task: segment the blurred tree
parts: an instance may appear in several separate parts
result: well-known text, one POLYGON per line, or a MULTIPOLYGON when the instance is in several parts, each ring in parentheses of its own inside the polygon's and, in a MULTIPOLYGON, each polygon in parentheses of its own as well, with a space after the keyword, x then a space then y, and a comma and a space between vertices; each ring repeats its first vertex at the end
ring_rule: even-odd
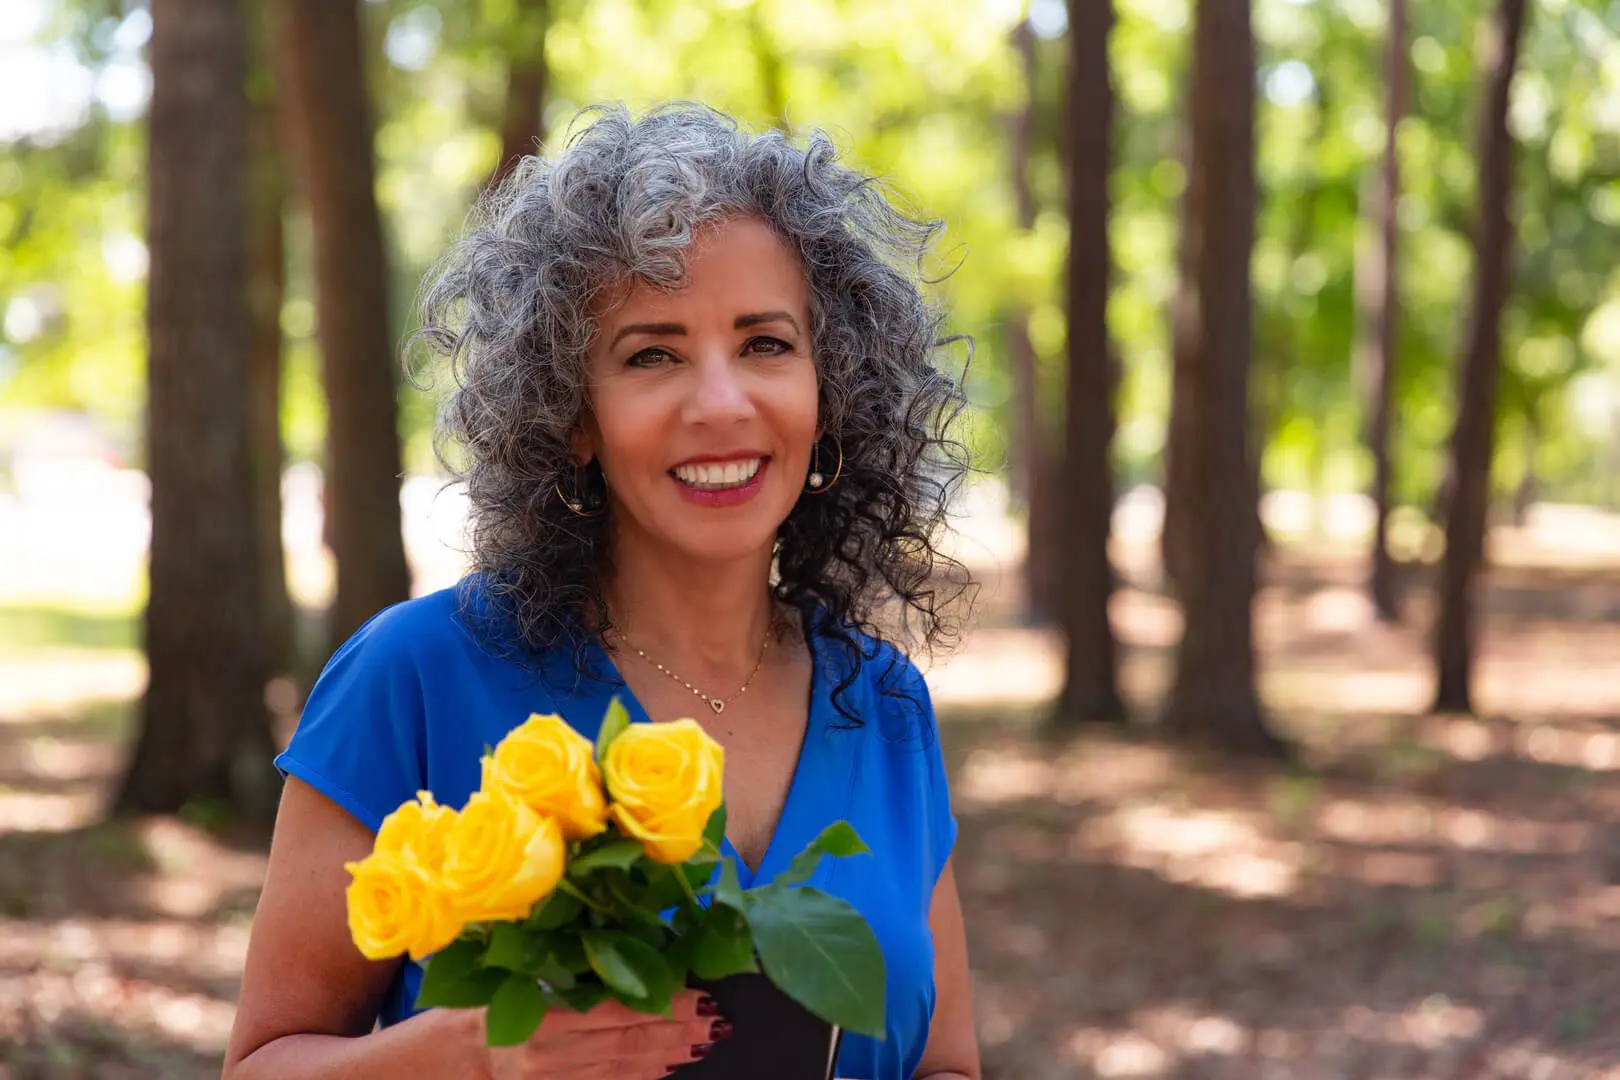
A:
POLYGON ((1394 560, 1389 546, 1390 474, 1389 432, 1396 384, 1398 302, 1397 261, 1399 184, 1398 131, 1407 107, 1408 50, 1406 0, 1388 0, 1385 52, 1386 117, 1384 150, 1376 182, 1367 186, 1373 193, 1370 217, 1376 228, 1376 241, 1365 245, 1357 265, 1357 349, 1364 378, 1368 420, 1365 429, 1367 448, 1374 467, 1371 491, 1375 519, 1368 590, 1378 617, 1389 622, 1398 617, 1394 560))
MULTIPOLYGON (((1036 351, 1030 335, 1030 297, 1015 293, 1003 315, 1003 339, 1011 391, 1011 408, 1007 426, 1006 469, 1011 501, 1026 514, 1027 551, 1023 566, 1026 619, 1039 624, 1053 623, 1061 606, 1057 599, 1063 576, 1060 562, 1062 518, 1055 496, 1054 481, 1060 466, 1047 421, 1036 403, 1039 395, 1036 351)), ((1035 229, 1039 206, 1031 172, 1035 162, 1040 90, 1035 32, 1026 16, 1012 30, 1010 38, 1023 80, 1023 93, 1007 118, 1006 150, 1016 228, 1028 235, 1035 229)))
POLYGON ((1069 7, 1069 82, 1067 119, 1069 203, 1067 400, 1063 464, 1055 497, 1060 501, 1064 555, 1060 602, 1066 642, 1065 677, 1055 720, 1061 724, 1125 719, 1116 679, 1116 643, 1108 615, 1114 582, 1108 547, 1115 491, 1110 450, 1114 428, 1115 365, 1107 315, 1112 260, 1109 237, 1114 100, 1108 52, 1114 14, 1112 0, 1071 0, 1069 7))
POLYGON ((506 38, 508 50, 505 106, 501 122, 501 156, 486 186, 493 187, 499 184, 523 156, 536 154, 545 137, 544 110, 549 70, 544 52, 550 0, 516 0, 516 23, 506 38))
POLYGON ((277 40, 279 84, 290 116, 298 192, 308 209, 313 235, 315 292, 324 386, 329 411, 324 499, 328 540, 337 564, 336 597, 328 620, 332 643, 342 642, 378 610, 410 597, 411 581, 403 547, 400 500, 401 452, 397 423, 397 369, 390 341, 387 263, 374 183, 373 126, 362 61, 360 0, 281 0, 277 40))
POLYGON ((1458 393, 1459 411, 1452 442, 1445 531, 1446 547, 1439 582, 1439 607, 1434 644, 1437 684, 1434 712, 1472 712, 1470 687, 1476 630, 1473 589, 1483 560, 1501 359, 1502 313, 1508 295, 1511 242, 1510 205, 1514 143, 1508 127, 1509 100, 1525 24, 1526 0, 1502 0, 1480 42, 1479 69, 1485 73, 1485 90, 1478 114, 1480 180, 1475 238, 1475 278, 1458 393))
POLYGON ((250 392, 253 485, 266 657, 272 673, 283 674, 297 671, 292 605, 286 581, 281 487, 285 458, 281 435, 282 313, 285 291, 285 252, 284 219, 286 192, 270 46, 270 0, 251 0, 247 7, 249 25, 249 309, 252 325, 250 392))
POLYGON ((134 753, 115 800, 116 812, 174 812, 198 797, 220 801, 248 817, 273 813, 272 739, 264 701, 266 670, 251 484, 251 322, 248 306, 248 103, 246 95, 246 29, 240 0, 152 0, 151 60, 153 83, 149 127, 148 243, 150 254, 147 454, 151 486, 150 592, 144 627, 149 676, 134 753))
POLYGON ((1173 735, 1236 754, 1285 757, 1289 748, 1268 729, 1257 700, 1252 612, 1259 538, 1253 471, 1249 463, 1247 432, 1252 314, 1250 263, 1255 224, 1254 158, 1255 52, 1249 0, 1198 0, 1194 9, 1192 66, 1188 97, 1190 171, 1182 251, 1192 280, 1181 283, 1177 333, 1182 337, 1172 411, 1185 419, 1181 483, 1172 496, 1181 500, 1177 587, 1185 622, 1164 722, 1173 735))

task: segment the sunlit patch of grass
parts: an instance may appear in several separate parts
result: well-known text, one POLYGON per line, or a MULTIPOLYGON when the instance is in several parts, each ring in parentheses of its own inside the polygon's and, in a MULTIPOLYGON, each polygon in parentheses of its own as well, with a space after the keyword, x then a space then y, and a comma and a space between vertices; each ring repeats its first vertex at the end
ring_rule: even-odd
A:
POLYGON ((60 605, 0 606, 0 654, 7 652, 18 653, 48 647, 70 647, 100 649, 135 649, 139 647, 140 630, 138 610, 119 604, 96 606, 75 603, 60 605))

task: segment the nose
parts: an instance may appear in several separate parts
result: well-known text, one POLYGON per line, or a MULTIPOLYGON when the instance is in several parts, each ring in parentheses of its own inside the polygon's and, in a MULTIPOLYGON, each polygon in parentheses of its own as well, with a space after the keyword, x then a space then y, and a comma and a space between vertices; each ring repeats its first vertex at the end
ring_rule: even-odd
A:
POLYGON ((728 354, 720 354, 701 357, 692 366, 692 386, 684 409, 686 421, 694 424, 717 425, 740 422, 754 416, 754 405, 743 376, 728 354))

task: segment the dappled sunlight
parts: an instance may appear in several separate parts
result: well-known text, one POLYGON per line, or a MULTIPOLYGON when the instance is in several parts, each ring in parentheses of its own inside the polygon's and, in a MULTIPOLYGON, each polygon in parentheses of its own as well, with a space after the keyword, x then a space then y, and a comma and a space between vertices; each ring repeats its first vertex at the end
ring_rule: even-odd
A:
POLYGON ((1255 816, 1215 812, 1179 811, 1160 805, 1126 806, 1110 814, 1082 823, 1075 837, 1084 849, 1126 865, 1163 875, 1167 880, 1249 898, 1286 896, 1294 890, 1306 855, 1303 844, 1271 839, 1255 816))
POLYGON ((1062 805, 1075 805, 1090 800, 1115 800, 1159 789, 1174 779, 1173 754, 1160 746, 1124 744, 1100 739, 1082 740, 1056 757, 1041 755, 1036 748, 1027 746, 977 747, 965 760, 953 785, 953 799, 962 806, 993 806, 1029 800, 1050 800, 1062 805))
POLYGON ((133 650, 51 648, 12 660, 0 654, 0 730, 7 723, 35 720, 40 712, 59 713, 109 702, 130 700, 145 688, 146 664, 143 655, 133 650))
POLYGON ((107 796, 98 788, 93 787, 70 794, 22 792, 0 790, 0 836, 9 831, 62 832, 82 827, 94 819, 103 808, 107 796))

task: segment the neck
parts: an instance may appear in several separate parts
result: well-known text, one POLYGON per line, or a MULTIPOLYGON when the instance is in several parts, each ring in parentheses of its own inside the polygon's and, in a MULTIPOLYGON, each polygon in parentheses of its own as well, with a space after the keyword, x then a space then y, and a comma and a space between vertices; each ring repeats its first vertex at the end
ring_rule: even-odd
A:
POLYGON ((745 559, 703 564, 639 544, 615 545, 606 597, 617 633, 607 639, 614 646, 630 643, 705 691, 718 695, 729 694, 754 668, 771 627, 773 604, 769 591, 771 556, 769 548, 745 559))

